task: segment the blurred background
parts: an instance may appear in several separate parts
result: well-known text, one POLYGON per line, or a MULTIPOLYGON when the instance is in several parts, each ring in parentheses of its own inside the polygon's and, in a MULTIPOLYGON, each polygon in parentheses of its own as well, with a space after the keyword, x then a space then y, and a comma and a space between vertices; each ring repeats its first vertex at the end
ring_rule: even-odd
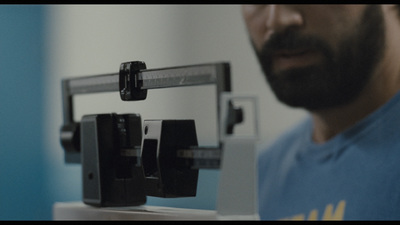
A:
MULTIPOLYGON (((0 180, 0 220, 52 220, 52 205, 57 202, 81 201, 81 166, 77 164, 64 164, 64 152, 59 143, 59 129, 62 124, 61 79, 71 77, 118 72, 120 63, 128 61, 144 61, 148 68, 158 68, 216 62, 230 62, 231 68, 233 93, 252 94, 259 96, 261 137, 263 141, 273 140, 282 132, 305 115, 303 111, 291 109, 278 103, 266 84, 250 45, 241 14, 239 5, 0 5, 0 180)), ((154 94, 151 102, 143 105, 122 104, 117 93, 90 97, 83 97, 76 102, 76 117, 78 121, 83 114, 106 112, 118 112, 142 113, 147 117, 159 116, 153 112, 163 112, 159 117, 175 117, 183 111, 188 114, 197 113, 211 115, 208 103, 201 100, 207 90, 186 89, 181 92, 154 94), (155 109, 154 104, 162 110, 155 109)), ((198 194, 195 198, 165 199, 149 197, 146 204, 153 205, 201 209, 214 209, 218 184, 218 170, 202 170, 199 177, 198 194)), ((209 132, 201 130, 198 134, 203 136, 204 142, 212 141, 209 132)))

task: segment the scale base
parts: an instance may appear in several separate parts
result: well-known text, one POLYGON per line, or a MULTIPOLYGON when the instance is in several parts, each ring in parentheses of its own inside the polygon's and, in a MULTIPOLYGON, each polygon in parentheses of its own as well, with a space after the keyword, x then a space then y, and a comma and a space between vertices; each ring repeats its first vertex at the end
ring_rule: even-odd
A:
POLYGON ((212 210, 189 209, 169 207, 151 206, 146 205, 130 207, 115 207, 99 208, 86 205, 81 202, 61 202, 53 204, 53 220, 218 220, 216 211, 212 210))

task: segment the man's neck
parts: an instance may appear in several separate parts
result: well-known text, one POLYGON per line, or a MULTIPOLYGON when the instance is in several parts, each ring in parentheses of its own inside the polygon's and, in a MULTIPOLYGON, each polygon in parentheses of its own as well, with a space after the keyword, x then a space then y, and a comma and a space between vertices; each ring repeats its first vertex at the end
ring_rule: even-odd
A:
POLYGON ((373 76, 369 83, 358 97, 352 103, 342 106, 324 110, 312 111, 311 113, 313 121, 313 140, 317 143, 323 143, 329 140, 338 134, 351 127, 364 118, 383 105, 393 97, 400 89, 399 82, 390 81, 390 82, 385 81, 385 82, 380 81, 381 76, 373 76))
POLYGON ((313 138, 314 142, 319 143, 323 143, 329 140, 338 134, 351 127, 364 118, 378 107, 376 104, 368 104, 364 105, 360 104, 351 104, 351 105, 340 107, 333 109, 325 110, 321 110, 312 112, 313 126, 313 138))

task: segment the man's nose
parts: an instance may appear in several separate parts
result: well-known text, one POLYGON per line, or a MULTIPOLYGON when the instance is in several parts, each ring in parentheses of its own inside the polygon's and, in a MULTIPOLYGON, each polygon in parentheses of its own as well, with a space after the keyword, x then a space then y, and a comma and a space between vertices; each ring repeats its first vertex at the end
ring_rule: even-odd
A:
POLYGON ((267 7, 265 7, 266 13, 267 16, 265 21, 265 25, 267 32, 267 36, 269 36, 273 34, 284 30, 290 27, 302 26, 304 22, 303 16, 301 14, 295 7, 287 5, 270 5, 267 7))

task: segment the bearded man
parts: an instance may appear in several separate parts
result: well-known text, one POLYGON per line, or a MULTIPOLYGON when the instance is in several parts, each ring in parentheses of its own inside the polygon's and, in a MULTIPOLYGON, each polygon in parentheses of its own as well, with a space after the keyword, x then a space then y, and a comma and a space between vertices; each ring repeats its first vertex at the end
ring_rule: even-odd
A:
POLYGON ((242 12, 251 42, 267 81, 279 101, 293 107, 301 107, 308 111, 310 116, 289 131, 285 133, 274 142, 260 151, 258 164, 259 178, 259 217, 264 220, 287 219, 326 220, 400 220, 400 18, 400 5, 246 5, 242 6, 242 12))

